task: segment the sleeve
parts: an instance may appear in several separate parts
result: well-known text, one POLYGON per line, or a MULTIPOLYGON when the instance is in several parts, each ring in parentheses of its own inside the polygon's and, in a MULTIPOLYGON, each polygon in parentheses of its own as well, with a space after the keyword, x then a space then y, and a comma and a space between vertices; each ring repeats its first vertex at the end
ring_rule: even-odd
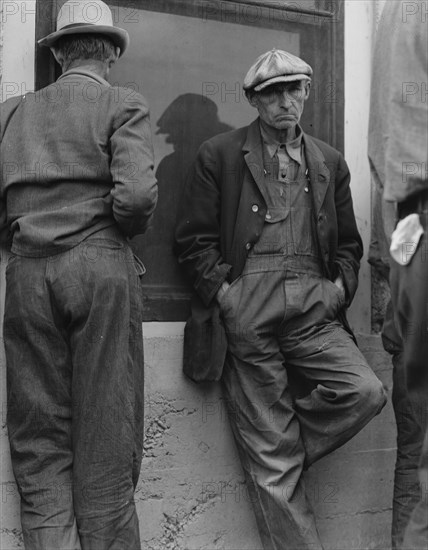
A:
POLYGON ((386 2, 377 32, 373 63, 373 74, 371 90, 368 152, 375 181, 384 192, 384 199, 391 202, 403 202, 413 195, 428 189, 427 163, 428 159, 428 134, 427 127, 428 105, 427 98, 428 54, 426 0, 415 0, 411 2, 401 1, 386 2))
POLYGON ((200 148, 195 162, 188 176, 181 201, 176 228, 174 251, 177 256, 179 264, 183 267, 194 288, 206 306, 210 304, 222 283, 226 278, 231 266, 225 263, 221 254, 221 235, 220 230, 221 204, 220 167, 212 143, 206 141, 200 148))
POLYGON ((420 10, 425 9, 425 16, 421 12, 416 15, 406 17, 406 21, 401 22, 396 45, 391 81, 387 84, 391 87, 391 131, 388 136, 386 148, 386 168, 385 172, 386 180, 395 191, 395 196, 398 201, 403 200, 414 194, 428 189, 427 165, 428 161, 428 113, 427 90, 428 66, 428 50, 426 4, 419 3, 420 10))
POLYGON ((338 230, 338 243, 333 276, 336 277, 341 273, 344 283, 346 292, 347 304, 351 303, 357 289, 358 283, 358 274, 360 265, 360 261, 363 254, 363 247, 362 240, 357 227, 350 188, 350 175, 348 167, 341 154, 339 156, 336 174, 335 197, 335 202, 338 230))
POLYGON ((0 245, 8 247, 10 246, 10 229, 7 222, 6 198, 5 185, 6 187, 5 174, 3 171, 3 142, 7 127, 13 115, 21 103, 22 101, 22 96, 11 98, 4 102, 0 102, 0 245))
POLYGON ((115 116, 113 133, 110 139, 111 155, 111 170, 114 186, 111 192, 113 199, 113 215, 118 224, 126 235, 131 237, 137 234, 144 233, 148 226, 157 202, 157 184, 154 174, 153 150, 148 108, 143 97, 138 94, 133 96, 132 102, 123 101, 120 106, 115 116))

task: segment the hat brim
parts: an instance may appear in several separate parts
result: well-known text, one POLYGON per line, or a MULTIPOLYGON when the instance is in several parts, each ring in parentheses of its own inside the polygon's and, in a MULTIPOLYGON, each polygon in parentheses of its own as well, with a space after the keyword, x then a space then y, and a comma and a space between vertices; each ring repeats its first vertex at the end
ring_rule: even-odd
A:
POLYGON ((114 43, 114 44, 120 48, 120 55, 121 57, 128 47, 130 41, 128 32, 123 29, 115 27, 89 24, 87 25, 83 25, 76 27, 65 28, 52 33, 38 41, 38 45, 50 47, 54 45, 58 39, 63 36, 81 34, 102 34, 109 37, 114 43))
POLYGON ((267 87, 276 83, 283 82, 288 82, 302 80, 311 81, 311 77, 305 74, 294 74, 292 75, 288 75, 278 76, 265 81, 252 88, 256 92, 260 91, 267 87))

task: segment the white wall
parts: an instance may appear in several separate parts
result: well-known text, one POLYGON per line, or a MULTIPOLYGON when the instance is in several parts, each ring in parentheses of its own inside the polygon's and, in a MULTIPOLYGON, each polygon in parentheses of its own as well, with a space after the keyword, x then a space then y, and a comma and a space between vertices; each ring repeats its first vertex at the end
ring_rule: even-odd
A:
POLYGON ((371 187, 370 172, 367 157, 371 57, 373 16, 376 3, 372 0, 346 0, 345 5, 345 157, 348 163, 352 177, 351 186, 357 223, 363 239, 365 253, 361 265, 359 287, 351 309, 349 313, 349 318, 352 326, 356 332, 370 333, 371 325, 371 284, 370 269, 366 259, 370 240, 371 218, 371 187))
MULTIPOLYGON (((35 0, 14 1, 10 0, 1 0, 0 7, 0 30, 1 34, 0 45, 0 102, 10 97, 31 91, 34 87, 34 48, 35 26, 35 0)), ((0 246, 0 396, 1 418, 0 445, 0 483, 1 489, 0 512, 0 548, 7 550, 20 547, 19 499, 14 481, 10 460, 6 429, 6 371, 2 333, 5 283, 4 276, 6 257, 5 251, 0 246)))
POLYGON ((34 87, 34 52, 35 30, 35 0, 26 0, 18 2, 14 0, 2 0, 1 14, 2 32, 2 80, 0 92, 0 100, 3 101, 14 95, 19 95, 28 91, 32 91, 34 87))

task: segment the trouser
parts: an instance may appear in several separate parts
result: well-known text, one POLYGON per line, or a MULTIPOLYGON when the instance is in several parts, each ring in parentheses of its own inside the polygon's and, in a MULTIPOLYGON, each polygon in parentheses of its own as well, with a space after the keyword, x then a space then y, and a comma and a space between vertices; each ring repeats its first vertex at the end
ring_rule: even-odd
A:
POLYGON ((7 362, 8 396, 8 413, 7 420, 13 469, 21 498, 21 517, 25 548, 31 550, 140 550, 138 521, 133 496, 141 465, 143 433, 143 361, 140 283, 136 264, 129 246, 117 230, 109 229, 96 234, 69 251, 46 258, 12 257, 7 268, 4 336, 7 362))
POLYGON ((404 538, 403 547, 404 550, 426 550, 428 547, 428 498, 427 494, 428 484, 428 428, 425 432, 425 437, 420 459, 419 468, 419 479, 421 491, 421 496, 419 501, 414 508, 407 526, 404 538))
POLYGON ((366 425, 384 406, 386 399, 382 385, 372 371, 350 335, 336 319, 342 298, 337 286, 311 269, 311 264, 300 260, 300 267, 291 268, 286 257, 264 255, 248 258, 243 274, 231 285, 222 298, 220 304, 229 344, 223 379, 223 385, 231 424, 252 498, 261 539, 265 550, 318 550, 322 548, 311 509, 306 497, 302 472, 304 468, 345 443, 366 425), (293 398, 288 378, 296 375, 302 377, 311 388, 310 392, 293 398))
MULTIPOLYGON (((404 537, 403 548, 412 550, 421 549, 427 550, 428 544, 428 499, 426 493, 428 485, 428 421, 428 314, 428 192, 421 194, 422 210, 420 214, 420 220, 425 232, 421 239, 414 255, 409 264, 402 266, 392 260, 390 280, 392 298, 394 305, 395 319, 400 331, 403 342, 403 359, 409 398, 416 410, 421 411, 418 416, 425 438, 420 460, 419 479, 421 490, 421 498, 413 511, 404 537)), ((417 197, 400 206, 400 217, 404 218, 408 214, 413 212, 418 198, 417 197)))
POLYGON ((406 379, 403 361, 402 342, 395 326, 392 304, 390 301, 386 310, 382 334, 382 338, 385 350, 392 355, 393 371, 393 381, 392 400, 397 430, 397 453, 394 476, 393 508, 392 513, 392 550, 402 550, 405 530, 413 510, 420 499, 420 491, 418 475, 418 468, 423 442, 424 434, 420 426, 423 412, 419 406, 413 406, 406 387, 406 379))

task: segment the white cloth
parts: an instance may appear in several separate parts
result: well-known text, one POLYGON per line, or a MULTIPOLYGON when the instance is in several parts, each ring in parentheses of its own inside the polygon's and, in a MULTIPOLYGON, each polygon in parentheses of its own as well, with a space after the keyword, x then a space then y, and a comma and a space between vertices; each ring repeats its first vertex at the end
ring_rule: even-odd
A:
POLYGON ((401 265, 408 265, 416 251, 419 241, 424 231, 419 219, 419 214, 413 213, 398 222, 396 228, 392 234, 391 239, 390 253, 394 260, 401 265))

